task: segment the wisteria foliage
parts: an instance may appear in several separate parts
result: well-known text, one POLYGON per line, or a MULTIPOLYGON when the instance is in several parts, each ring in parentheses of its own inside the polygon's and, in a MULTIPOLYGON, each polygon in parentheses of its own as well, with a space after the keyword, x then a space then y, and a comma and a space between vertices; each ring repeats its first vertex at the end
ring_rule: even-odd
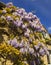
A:
POLYGON ((6 60, 2 62, 4 63, 8 60, 10 60, 13 64, 11 65, 44 65, 43 60, 40 58, 43 57, 45 55, 49 55, 48 48, 47 50, 46 42, 50 40, 49 34, 48 34, 46 30, 41 23, 39 19, 35 14, 34 16, 32 12, 27 13, 25 10, 25 9, 13 6, 13 4, 12 3, 8 3, 4 9, 3 7, 1 11, 0 9, 0 58, 2 58, 6 60))

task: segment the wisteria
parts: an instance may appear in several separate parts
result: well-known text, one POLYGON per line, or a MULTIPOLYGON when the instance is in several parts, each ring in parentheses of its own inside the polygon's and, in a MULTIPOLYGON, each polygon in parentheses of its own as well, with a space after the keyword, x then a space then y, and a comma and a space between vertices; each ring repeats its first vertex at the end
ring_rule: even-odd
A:
MULTIPOLYGON (((47 50, 46 44, 46 40, 49 40, 50 38, 46 30, 41 23, 39 19, 36 15, 31 12, 27 13, 24 8, 15 7, 12 3, 11 1, 10 3, 6 4, 6 7, 1 11, 0 12, 1 16, 0 14, 0 24, 3 23, 1 24, 5 24, 2 26, 0 26, 0 31, 1 29, 0 35, 2 39, 2 41, 1 41, 4 45, 3 47, 1 43, 2 49, 4 47, 3 51, 4 50, 5 50, 6 48, 6 52, 4 51, 6 53, 10 53, 8 54, 9 56, 11 60, 11 61, 15 62, 12 64, 17 65, 44 65, 43 61, 42 63, 40 62, 44 60, 41 60, 41 57, 44 57, 45 55, 49 55, 48 48, 47 50), (7 52, 7 48, 9 47, 9 49, 7 52), (7 26, 3 26, 5 25, 6 25, 7 26), (12 60, 14 59, 15 61, 12 60)), ((4 54, 6 55, 8 55, 6 54, 4 54)), ((1 52, 2 54, 2 51, 1 52)))
POLYGON ((16 38, 12 39, 14 40, 10 40, 9 39, 8 44, 15 47, 16 48, 20 47, 18 48, 20 48, 20 52, 23 53, 27 53, 34 54, 34 49, 35 48, 37 52, 38 51, 38 53, 42 56, 46 55, 45 54, 49 55, 49 53, 47 49, 44 45, 41 44, 43 43, 38 43, 38 45, 35 45, 33 49, 32 47, 31 49, 29 42, 28 44, 26 41, 25 43, 22 39, 21 43, 18 43, 16 38), (40 49, 41 46, 43 48, 40 49), (39 52, 38 50, 39 49, 39 52))
POLYGON ((23 29, 27 29, 27 24, 23 24, 22 27, 23 29))
POLYGON ((29 52, 30 54, 34 54, 34 49, 33 48, 29 48, 29 52))
POLYGON ((16 12, 11 13, 14 15, 12 16, 18 16, 18 13, 16 12))
POLYGON ((8 8, 13 6, 12 2, 10 2, 7 4, 6 5, 8 8))
POLYGON ((44 49, 41 48, 39 51, 40 55, 43 56, 45 55, 45 53, 44 49))
POLYGON ((4 14, 8 11, 5 10, 3 10, 2 13, 4 14))
POLYGON ((10 21, 14 19, 10 16, 8 16, 7 15, 6 20, 10 21))
POLYGON ((13 40, 8 41, 8 45, 9 44, 13 46, 16 46, 17 42, 17 39, 13 39, 13 40))
POLYGON ((35 45, 35 49, 38 50, 40 48, 39 45, 35 45))
POLYGON ((22 8, 18 10, 16 10, 17 13, 23 15, 23 13, 26 11, 22 8))
POLYGON ((13 22, 16 26, 20 27, 21 26, 23 22, 19 20, 17 20, 13 22))
MULTIPOLYGON (((35 29, 39 31, 42 30, 40 26, 41 26, 41 24, 37 26, 38 23, 38 19, 36 15, 33 15, 30 11, 27 15, 27 12, 22 8, 17 8, 19 9, 15 10, 16 11, 12 13, 14 17, 15 16, 21 16, 23 18, 20 20, 20 22, 16 23, 18 22, 14 22, 17 26, 21 26, 22 22, 21 24, 21 21, 22 19, 27 20, 28 20, 29 24, 30 22, 31 27, 37 28, 35 29), (35 18, 37 21, 35 22, 34 23, 35 18), (33 22, 30 21, 33 20, 33 22)), ((6 18, 9 22, 10 20, 14 21, 12 17, 11 16, 7 16, 6 18)), ((12 7, 13 5, 11 2, 6 5, 8 7, 12 7)), ((3 9, 3 13, 6 13, 8 11, 4 10, 3 9)), ((22 25, 23 28, 26 26, 22 25)), ((26 25, 26 24, 25 23, 25 25, 26 25)))

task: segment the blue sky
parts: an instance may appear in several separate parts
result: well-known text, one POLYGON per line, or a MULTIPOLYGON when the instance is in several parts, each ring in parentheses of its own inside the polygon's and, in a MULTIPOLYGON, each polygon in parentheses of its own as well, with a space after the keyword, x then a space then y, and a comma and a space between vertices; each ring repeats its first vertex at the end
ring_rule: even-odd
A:
POLYGON ((24 8, 27 12, 32 12, 33 10, 34 14, 35 14, 39 17, 41 22, 45 27, 48 31, 50 34, 51 32, 51 0, 0 0, 1 1, 5 3, 12 2, 13 2, 14 5, 20 7, 24 8))

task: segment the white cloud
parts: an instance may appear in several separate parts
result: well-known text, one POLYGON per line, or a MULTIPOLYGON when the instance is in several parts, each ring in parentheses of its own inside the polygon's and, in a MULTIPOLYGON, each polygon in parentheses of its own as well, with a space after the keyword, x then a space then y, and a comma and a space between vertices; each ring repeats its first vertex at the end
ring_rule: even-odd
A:
POLYGON ((51 31, 51 27, 48 27, 48 31, 51 31))

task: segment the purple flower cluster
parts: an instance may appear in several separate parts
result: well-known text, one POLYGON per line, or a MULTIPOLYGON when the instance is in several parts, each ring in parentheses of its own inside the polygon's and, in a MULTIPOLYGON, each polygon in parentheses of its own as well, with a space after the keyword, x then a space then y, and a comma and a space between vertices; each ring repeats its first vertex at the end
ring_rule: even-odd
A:
MULTIPOLYGON (((17 21, 13 20, 13 18, 11 16, 7 16, 6 19, 7 20, 9 21, 12 20, 14 22, 15 25, 19 27, 21 26, 22 28, 26 28, 27 26, 26 24, 23 24, 23 20, 27 20, 29 23, 28 25, 29 25, 37 30, 36 31, 42 31, 43 30, 43 26, 42 27, 40 22, 38 18, 36 15, 33 15, 33 13, 32 12, 29 12, 29 13, 26 12, 25 9, 22 8, 15 9, 15 11, 14 12, 12 12, 12 14, 13 16, 20 16, 20 20, 16 20, 17 21), (21 25, 22 25, 22 26, 21 25)), ((7 7, 9 7, 9 8, 13 6, 13 4, 11 2, 6 5, 7 7)), ((3 13, 6 13, 7 11, 6 10, 3 10, 3 13)))
POLYGON ((15 26, 16 25, 18 27, 19 27, 24 23, 20 20, 17 20, 13 22, 15 26))
POLYGON ((45 54, 49 55, 48 49, 47 49, 45 45, 42 44, 44 43, 37 43, 39 44, 34 46, 37 51, 38 51, 41 56, 44 56, 45 54), (39 52, 38 50, 39 48, 39 52))
MULTIPOLYGON (((1 13, 0 17, 0 19, 1 17, 0 22, 1 20, 0 25, 2 24, 4 25, 1 26, 0 27, 1 28, 3 29, 2 30, 5 30, 3 34, 5 34, 3 35, 4 39, 4 42, 7 42, 10 47, 11 45, 11 49, 13 47, 16 51, 16 48, 19 52, 19 55, 15 54, 16 53, 12 53, 16 55, 13 57, 13 59, 12 58, 11 56, 12 61, 14 58, 15 59, 17 56, 19 61, 18 62, 20 61, 20 64, 24 63, 22 64, 25 65, 42 65, 40 64, 45 65, 41 63, 41 59, 39 59, 45 55, 49 55, 49 54, 48 50, 46 46, 43 42, 46 42, 47 37, 49 40, 49 38, 48 34, 43 26, 40 22, 39 18, 34 14, 31 12, 27 13, 25 10, 25 9, 13 6, 13 4, 11 2, 5 5, 7 6, 1 10, 0 13, 1 13), (7 39, 6 41, 4 35, 6 34, 7 38, 7 39), (8 31, 8 35, 7 33, 8 31), (8 40, 9 39, 11 40, 8 40), (3 26, 3 28, 2 27, 3 26)), ((16 63, 12 63, 17 65, 19 64, 16 63)))
POLYGON ((32 48, 30 48, 28 49, 30 54, 34 54, 34 49, 32 48))
POLYGON ((3 15, 4 14, 8 12, 5 10, 2 11, 3 15))
POLYGON ((49 56, 49 52, 46 46, 42 45, 43 48, 46 54, 49 56))
POLYGON ((5 5, 9 8, 13 6, 13 4, 14 3, 10 2, 5 5))
POLYGON ((29 47, 30 48, 22 47, 24 48, 20 48, 20 52, 23 54, 28 53, 28 54, 32 54, 33 56, 34 52, 34 49, 29 47))
POLYGON ((24 54, 28 52, 27 48, 21 48, 20 51, 23 55, 24 54))
POLYGON ((15 48, 19 47, 23 47, 23 42, 21 42, 21 44, 18 43, 16 38, 12 39, 14 40, 9 40, 8 43, 10 45, 15 47, 15 48))
POLYGON ((21 8, 15 11, 17 12, 17 13, 21 15, 23 15, 25 11, 25 9, 21 8))
POLYGON ((22 24, 22 29, 27 29, 27 24, 22 24))
POLYGON ((6 19, 7 21, 11 21, 12 20, 13 22, 13 18, 11 16, 7 16, 6 19))
POLYGON ((18 48, 20 48, 20 52, 23 54, 27 53, 32 54, 34 54, 34 49, 30 47, 29 43, 25 42, 22 40, 21 43, 18 43, 17 39, 15 37, 13 40, 9 40, 8 43, 10 45, 15 47, 16 48, 20 47, 18 48))
POLYGON ((16 47, 18 47, 19 44, 17 43, 17 39, 14 38, 13 40, 9 40, 8 43, 10 45, 16 47))
MULTIPOLYGON (((24 31, 23 36, 27 38, 28 36, 28 39, 31 43, 34 39, 34 37, 30 38, 30 34, 33 33, 34 30, 30 29, 30 27, 34 29, 35 27, 35 30, 40 32, 40 31, 44 30, 44 29, 37 16, 32 14, 31 12, 27 13, 23 8, 17 8, 19 9, 15 9, 15 11, 11 13, 11 16, 7 16, 6 19, 6 20, 10 22, 11 20, 13 22, 15 26, 20 28, 21 26, 23 32, 25 29, 25 33, 24 31), (15 16, 15 20, 12 16, 12 15, 15 16), (25 24, 25 22, 26 22, 26 23, 25 24), (31 32, 31 30, 32 30, 32 31, 31 32)), ((30 45, 30 43, 23 41, 23 40, 19 43, 15 37, 13 40, 9 40, 8 43, 9 44, 12 46, 14 46, 16 48, 20 47, 18 48, 20 48, 20 52, 24 54, 26 53, 35 54, 35 53, 34 47, 33 49, 30 45)), ((45 54, 49 55, 49 53, 46 47, 41 44, 43 43, 39 43, 36 45, 34 45, 35 49, 38 50, 39 50, 38 53, 39 55, 44 56, 45 54)), ((12 3, 8 3, 6 6, 9 8, 13 6, 13 4, 12 3)), ((8 11, 4 10, 1 12, 5 13, 8 11)), ((3 16, 0 18, 5 18, 3 16)))
POLYGON ((39 54, 42 56, 46 55, 45 54, 44 48, 43 50, 42 47, 39 51, 39 54))

